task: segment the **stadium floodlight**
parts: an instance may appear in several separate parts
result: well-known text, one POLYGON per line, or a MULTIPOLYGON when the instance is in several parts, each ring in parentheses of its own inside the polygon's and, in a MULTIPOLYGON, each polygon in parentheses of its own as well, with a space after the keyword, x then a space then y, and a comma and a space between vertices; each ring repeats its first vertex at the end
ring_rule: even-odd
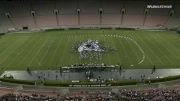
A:
POLYGON ((4 16, 7 16, 9 19, 11 16, 9 12, 8 12, 4 14, 6 15, 4 16))
POLYGON ((35 16, 35 11, 31 11, 31 15, 34 16, 35 16))
POLYGON ((54 9, 54 14, 56 14, 56 16, 59 12, 59 10, 58 9, 54 9))
POLYGON ((76 11, 77 14, 80 14, 81 9, 78 8, 76 11))
POLYGON ((101 8, 99 8, 99 14, 102 15, 103 13, 103 9, 101 8))

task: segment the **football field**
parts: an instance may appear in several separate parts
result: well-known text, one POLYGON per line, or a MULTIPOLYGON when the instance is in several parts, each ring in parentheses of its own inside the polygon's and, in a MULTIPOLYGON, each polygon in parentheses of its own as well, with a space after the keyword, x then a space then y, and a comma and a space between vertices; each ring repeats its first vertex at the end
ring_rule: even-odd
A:
POLYGON ((8 34, 1 36, 0 41, 0 65, 1 71, 8 70, 24 70, 28 67, 34 70, 51 69, 55 69, 62 66, 67 66, 73 64, 100 64, 102 63, 110 65, 114 65, 118 64, 123 66, 125 68, 152 68, 154 64, 158 68, 180 68, 180 35, 175 32, 165 31, 157 31, 135 30, 113 30, 107 29, 101 30, 99 29, 87 30, 68 30, 50 31, 44 32, 22 33, 16 33, 8 34), (103 52, 100 59, 80 59, 79 53, 74 50, 73 45, 89 39, 98 40, 103 46, 112 48, 116 51, 110 52, 103 52))

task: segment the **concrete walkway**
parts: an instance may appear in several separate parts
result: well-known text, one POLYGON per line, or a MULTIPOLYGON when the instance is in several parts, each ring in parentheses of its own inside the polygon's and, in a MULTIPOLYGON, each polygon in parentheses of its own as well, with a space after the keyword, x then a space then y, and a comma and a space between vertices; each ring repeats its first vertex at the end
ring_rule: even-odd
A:
MULTIPOLYGON (((99 79, 97 78, 106 79, 117 80, 128 79, 132 79, 141 80, 142 78, 146 79, 153 78, 161 78, 169 76, 180 75, 180 69, 157 69, 153 72, 152 73, 152 69, 125 69, 121 70, 117 69, 109 69, 107 70, 101 70, 103 71, 97 70, 90 70, 92 74, 92 77, 89 79, 99 79)), ((78 71, 80 72, 74 71, 64 70, 60 72, 59 70, 40 70, 38 71, 31 71, 31 73, 29 73, 26 71, 5 71, 1 76, 1 77, 6 76, 10 76, 10 75, 14 77, 14 79, 27 80, 36 80, 40 79, 53 80, 87 80, 87 76, 85 74, 86 71, 78 71)))

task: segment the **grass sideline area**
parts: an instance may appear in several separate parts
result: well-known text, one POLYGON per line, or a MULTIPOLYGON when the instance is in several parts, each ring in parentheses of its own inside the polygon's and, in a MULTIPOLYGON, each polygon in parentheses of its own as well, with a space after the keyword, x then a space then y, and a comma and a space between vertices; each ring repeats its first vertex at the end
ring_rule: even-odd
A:
POLYGON ((180 35, 173 31, 157 31, 135 30, 131 30, 99 29, 73 29, 71 30, 54 30, 42 32, 26 33, 13 33, 7 34, 2 36, 0 40, 0 63, 1 71, 10 70, 26 70, 27 67, 33 70, 38 70, 57 69, 58 67, 65 66, 72 64, 88 64, 90 63, 99 64, 103 63, 111 65, 119 64, 126 68, 138 69, 136 68, 152 68, 155 64, 157 68, 180 68, 180 35), (81 60, 78 53, 75 53, 72 49, 73 44, 79 42, 87 40, 88 39, 99 40, 103 45, 111 47, 116 49, 118 51, 112 52, 108 52, 104 53, 101 60, 95 60, 91 61, 87 60, 81 60), (142 63, 138 63, 142 60, 142 63))

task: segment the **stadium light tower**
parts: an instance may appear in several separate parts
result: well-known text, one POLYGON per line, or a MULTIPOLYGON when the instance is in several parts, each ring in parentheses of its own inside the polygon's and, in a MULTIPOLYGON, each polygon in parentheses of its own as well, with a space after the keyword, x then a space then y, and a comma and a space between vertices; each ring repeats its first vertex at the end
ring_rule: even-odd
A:
POLYGON ((78 25, 80 25, 80 13, 81 9, 78 8, 76 11, 78 18, 78 25))
POLYGON ((31 12, 31 16, 32 15, 35 26, 36 27, 37 27, 37 23, 35 17, 35 13, 36 15, 35 11, 32 10, 31 12))
POLYGON ((57 26, 59 26, 59 21, 58 17, 59 11, 58 9, 54 9, 54 13, 56 17, 57 26))
POLYGON ((99 24, 101 25, 102 24, 102 20, 103 10, 102 8, 99 8, 99 24))

